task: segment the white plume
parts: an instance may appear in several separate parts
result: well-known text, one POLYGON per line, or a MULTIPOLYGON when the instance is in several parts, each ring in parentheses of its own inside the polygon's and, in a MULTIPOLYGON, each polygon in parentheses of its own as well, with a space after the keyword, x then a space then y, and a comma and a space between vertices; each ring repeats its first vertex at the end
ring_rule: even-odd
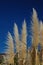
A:
POLYGON ((26 45, 27 39, 26 40, 27 36, 26 24, 25 19, 24 22, 22 26, 22 43, 23 41, 26 45))
POLYGON ((8 32, 7 43, 6 43, 8 47, 6 50, 7 56, 6 55, 7 59, 7 62, 10 63, 14 63, 14 58, 13 60, 14 56, 14 46, 13 39, 10 33, 11 32, 8 32))
POLYGON ((16 49, 18 53, 19 51, 19 37, 18 28, 16 24, 14 24, 14 37, 16 44, 16 49))

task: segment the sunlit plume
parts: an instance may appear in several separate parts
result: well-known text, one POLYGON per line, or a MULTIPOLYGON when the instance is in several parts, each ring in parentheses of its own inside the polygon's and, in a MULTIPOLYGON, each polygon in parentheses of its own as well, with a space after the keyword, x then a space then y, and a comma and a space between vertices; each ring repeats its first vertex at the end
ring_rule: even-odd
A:
POLYGON ((32 27, 30 23, 29 23, 31 27, 29 27, 31 28, 27 30, 26 22, 24 19, 24 22, 23 22, 21 31, 18 30, 18 27, 16 23, 14 23, 13 34, 14 35, 13 38, 10 32, 8 32, 7 38, 7 42, 5 43, 7 47, 5 50, 6 50, 6 56, 4 58, 5 62, 9 64, 10 65, 10 64, 13 65, 18 65, 16 64, 20 65, 43 65, 43 24, 42 21, 39 21, 36 10, 33 8, 32 21, 32 27), (27 36, 27 33, 31 35, 29 36, 27 36), (27 45, 31 45, 30 47, 27 45), (32 45, 30 44, 31 41, 32 45), (40 45, 42 46, 37 46, 40 45), (29 32, 28 33, 28 31, 29 31, 29 32), (20 32, 20 33, 19 34, 19 32, 20 32), (28 39, 27 40, 27 38, 28 38, 28 39), (30 40, 30 38, 31 38, 31 39, 30 40), (28 41, 29 41, 29 42, 28 43, 28 41), (28 50, 28 48, 29 48, 29 49, 28 50), (15 53, 14 54, 14 52, 15 52, 15 53), (6 59, 7 59, 7 60, 6 61, 6 59), (41 64, 41 63, 42 63, 42 64, 41 64))
POLYGON ((6 43, 8 48, 6 49, 6 53, 9 55, 6 56, 8 60, 7 59, 8 63, 14 63, 14 58, 13 60, 14 56, 14 45, 12 36, 11 36, 10 32, 8 32, 7 43, 6 43), (11 57, 12 57, 12 58, 11 59, 11 57))
POLYGON ((43 24, 41 20, 40 25, 40 41, 42 48, 43 46, 43 24))
POLYGON ((36 47, 38 45, 39 41, 39 20, 38 19, 36 10, 33 8, 33 12, 32 19, 33 24, 32 25, 32 34, 33 32, 32 44, 36 47))
POLYGON ((19 50, 19 43, 20 43, 19 39, 19 35, 18 28, 15 22, 14 27, 14 38, 16 45, 16 51, 18 54, 19 50))
POLYGON ((24 19, 24 22, 22 26, 22 36, 21 40, 22 44, 21 42, 22 46, 22 58, 26 58, 26 52, 27 40, 27 34, 26 23, 24 19))

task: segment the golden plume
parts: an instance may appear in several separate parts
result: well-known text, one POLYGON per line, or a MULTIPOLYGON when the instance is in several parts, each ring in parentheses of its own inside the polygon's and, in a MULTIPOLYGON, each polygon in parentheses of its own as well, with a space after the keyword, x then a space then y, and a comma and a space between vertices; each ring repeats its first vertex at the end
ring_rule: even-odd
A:
POLYGON ((41 63, 43 65, 43 24, 41 20, 40 22, 40 39, 41 49, 40 53, 41 63))
POLYGON ((26 24, 25 19, 24 22, 22 26, 22 38, 21 42, 22 48, 22 58, 26 58, 26 48, 27 44, 26 46, 27 42, 27 38, 26 40, 27 36, 26 24))
POLYGON ((36 10, 33 8, 33 12, 32 19, 33 24, 32 29, 33 33, 32 44, 36 47, 38 45, 39 41, 39 20, 38 19, 36 10))
POLYGON ((43 24, 41 20, 40 22, 40 43, 43 48, 43 24))

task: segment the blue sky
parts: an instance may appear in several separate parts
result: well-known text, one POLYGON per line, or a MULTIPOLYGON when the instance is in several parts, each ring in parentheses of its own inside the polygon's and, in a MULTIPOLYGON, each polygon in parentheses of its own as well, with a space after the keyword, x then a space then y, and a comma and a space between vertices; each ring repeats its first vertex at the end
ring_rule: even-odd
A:
MULTIPOLYGON (((13 30, 13 25, 15 21, 18 26, 19 30, 20 30, 24 19, 26 19, 27 27, 30 25, 32 13, 32 8, 35 8, 38 14, 39 19, 43 21, 43 0, 1 0, 0 3, 0 53, 4 51, 5 44, 7 33, 9 30, 12 34, 13 30)), ((29 41, 29 45, 32 45, 30 43, 29 41)))

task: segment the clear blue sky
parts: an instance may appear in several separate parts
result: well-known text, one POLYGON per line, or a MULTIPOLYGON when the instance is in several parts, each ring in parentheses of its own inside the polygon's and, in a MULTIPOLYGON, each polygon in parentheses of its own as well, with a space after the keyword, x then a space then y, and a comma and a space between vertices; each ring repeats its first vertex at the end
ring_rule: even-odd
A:
MULTIPOLYGON (((5 51, 3 50, 5 45, 6 37, 8 31, 10 31, 12 34, 13 30, 13 26, 14 22, 16 22, 19 28, 19 30, 22 25, 23 20, 26 19, 27 25, 28 26, 29 26, 31 18, 32 12, 32 8, 35 8, 38 14, 39 19, 42 19, 43 21, 43 0, 0 0, 0 52, 1 52, 5 51)), ((29 45, 30 45, 30 44, 29 43, 29 45)))

